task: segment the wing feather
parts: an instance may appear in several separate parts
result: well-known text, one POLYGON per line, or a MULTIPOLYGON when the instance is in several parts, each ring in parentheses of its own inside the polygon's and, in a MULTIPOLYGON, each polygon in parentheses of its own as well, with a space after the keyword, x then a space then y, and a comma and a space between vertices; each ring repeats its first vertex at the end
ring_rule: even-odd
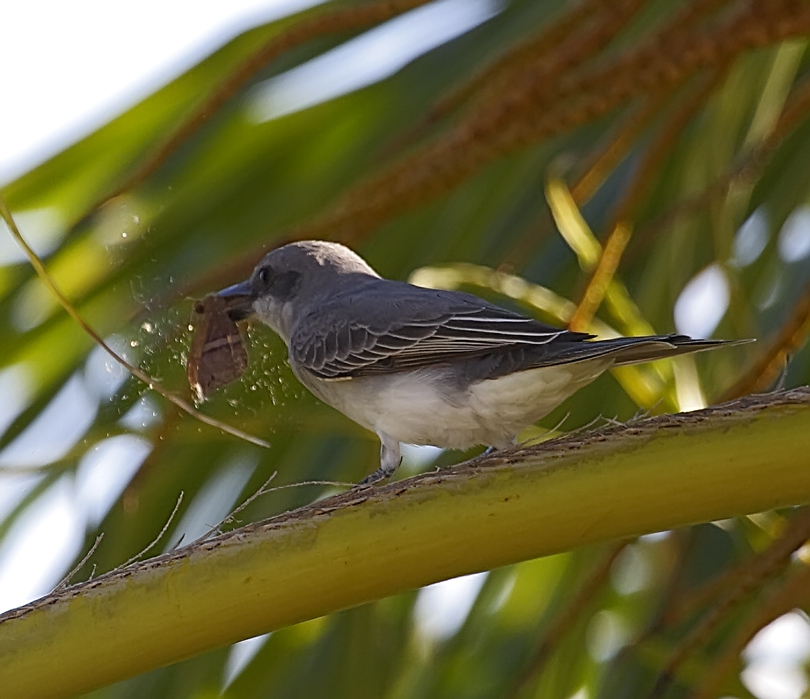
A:
POLYGON ((388 373, 433 365, 493 352, 507 352, 511 349, 540 347, 561 339, 569 342, 587 339, 592 336, 551 327, 466 294, 430 290, 390 281, 375 280, 373 289, 358 290, 350 298, 338 297, 310 313, 297 324, 290 341, 291 359, 299 366, 323 379, 335 379, 372 374, 388 373))

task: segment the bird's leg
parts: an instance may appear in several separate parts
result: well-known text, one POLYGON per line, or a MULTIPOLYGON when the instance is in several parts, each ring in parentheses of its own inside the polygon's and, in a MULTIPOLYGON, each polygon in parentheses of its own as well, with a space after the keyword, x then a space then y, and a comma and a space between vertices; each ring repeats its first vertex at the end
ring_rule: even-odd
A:
POLYGON ((511 448, 517 445, 517 434, 511 438, 497 445, 490 445, 480 454, 478 458, 487 457, 498 451, 511 448))
POLYGON ((362 486, 366 486, 371 485, 387 478, 394 474, 402 461, 399 442, 385 434, 380 434, 381 446, 380 467, 357 485, 362 486))

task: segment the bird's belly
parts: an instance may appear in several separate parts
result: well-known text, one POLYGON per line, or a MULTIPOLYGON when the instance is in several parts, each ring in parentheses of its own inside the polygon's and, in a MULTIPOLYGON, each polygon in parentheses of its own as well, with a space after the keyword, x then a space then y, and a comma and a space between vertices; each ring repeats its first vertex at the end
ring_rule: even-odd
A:
POLYGON ((387 434, 401 442, 452 448, 463 448, 488 441, 482 434, 482 421, 465 392, 455 387, 448 388, 443 382, 430 376, 417 376, 380 385, 370 428, 376 432, 387 434))
POLYGON ((610 365, 610 359, 597 359, 563 365, 526 370, 498 378, 476 382, 466 387, 460 387, 447 375, 434 369, 383 376, 372 376, 332 382, 305 380, 309 388, 319 397, 359 424, 379 434, 385 434, 401 442, 461 449, 480 444, 507 447, 522 429, 542 418, 579 388, 590 382, 610 365))

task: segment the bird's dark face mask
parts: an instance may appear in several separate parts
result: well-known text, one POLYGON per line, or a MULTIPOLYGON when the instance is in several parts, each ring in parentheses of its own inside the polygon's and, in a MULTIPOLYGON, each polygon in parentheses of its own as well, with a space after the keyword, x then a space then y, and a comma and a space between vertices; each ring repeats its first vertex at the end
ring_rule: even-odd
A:
POLYGON ((300 272, 293 270, 279 270, 267 265, 258 268, 248 283, 253 287, 254 298, 270 297, 279 303, 285 303, 292 300, 297 294, 300 289, 302 276, 300 272))

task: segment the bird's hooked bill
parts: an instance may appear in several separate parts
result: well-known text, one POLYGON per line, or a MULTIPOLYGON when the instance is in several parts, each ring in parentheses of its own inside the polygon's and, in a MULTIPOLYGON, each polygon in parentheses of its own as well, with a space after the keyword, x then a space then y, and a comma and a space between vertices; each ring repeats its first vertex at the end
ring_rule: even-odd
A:
POLYGON ((250 280, 227 287, 208 298, 214 297, 222 300, 223 304, 222 307, 230 319, 235 321, 243 320, 253 314, 253 303, 256 299, 256 295, 250 280))

